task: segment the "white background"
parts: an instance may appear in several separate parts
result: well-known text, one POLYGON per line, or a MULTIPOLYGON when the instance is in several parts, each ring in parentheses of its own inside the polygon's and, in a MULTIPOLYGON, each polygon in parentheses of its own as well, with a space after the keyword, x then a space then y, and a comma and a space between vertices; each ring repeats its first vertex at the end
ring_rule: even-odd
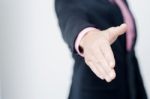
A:
MULTIPOLYGON (((1 66, 0 70, 2 78, 1 94, 0 93, 1 99, 66 99, 68 95, 69 86, 70 86, 72 70, 73 62, 69 51, 65 43, 63 42, 60 31, 57 24, 57 21, 54 10, 54 0, 0 0, 0 66, 1 66)), ((149 75, 150 65, 149 61, 150 59, 150 47, 149 43, 150 35, 150 28, 149 30, 150 22, 150 5, 149 7, 150 1, 148 0, 130 0, 131 7, 135 16, 137 21, 139 34, 138 35, 138 40, 136 48, 138 57, 140 62, 140 66, 146 87, 148 95, 150 96, 150 79, 149 75)))

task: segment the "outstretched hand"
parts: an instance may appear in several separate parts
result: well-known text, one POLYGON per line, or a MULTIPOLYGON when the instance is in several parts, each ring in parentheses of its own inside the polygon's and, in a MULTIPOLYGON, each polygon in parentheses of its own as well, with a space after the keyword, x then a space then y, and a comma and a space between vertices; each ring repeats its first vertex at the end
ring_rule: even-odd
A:
POLYGON ((85 61, 85 62, 90 68, 100 79, 105 80, 108 82, 111 82, 116 76, 115 70, 114 69, 115 65, 115 61, 113 53, 111 48, 111 44, 121 35, 125 33, 127 30, 127 25, 125 24, 123 24, 117 27, 112 27, 108 29, 102 31, 97 29, 91 31, 85 35, 82 39, 80 43, 80 45, 83 49, 83 53, 85 61))

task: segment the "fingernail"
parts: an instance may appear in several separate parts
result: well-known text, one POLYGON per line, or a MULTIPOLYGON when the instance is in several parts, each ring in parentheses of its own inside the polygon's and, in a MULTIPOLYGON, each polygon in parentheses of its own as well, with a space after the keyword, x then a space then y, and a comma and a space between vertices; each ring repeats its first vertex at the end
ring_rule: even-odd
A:
POLYGON ((106 82, 108 82, 108 83, 112 81, 110 80, 112 79, 106 78, 106 82))
POLYGON ((120 26, 122 27, 127 27, 127 23, 126 25, 125 23, 120 26))
POLYGON ((126 23, 122 23, 124 24, 121 24, 121 26, 126 26, 126 23))
POLYGON ((113 80, 114 79, 116 75, 114 71, 113 70, 110 74, 110 76, 113 80))
POLYGON ((103 79, 105 78, 101 77, 102 80, 105 80, 103 79))
POLYGON ((103 80, 104 80, 104 78, 101 74, 100 78, 103 80))
POLYGON ((112 62, 109 63, 110 67, 114 68, 115 66, 116 65, 112 62))

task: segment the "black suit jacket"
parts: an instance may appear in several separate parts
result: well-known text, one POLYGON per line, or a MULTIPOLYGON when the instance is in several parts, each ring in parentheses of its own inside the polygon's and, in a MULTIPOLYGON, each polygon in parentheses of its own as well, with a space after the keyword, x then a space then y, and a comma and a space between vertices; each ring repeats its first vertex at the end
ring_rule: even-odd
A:
MULTIPOLYGON (((125 34, 121 36, 111 46, 115 57, 116 63, 116 68, 115 66, 116 74, 117 74, 116 79, 111 82, 112 83, 107 83, 104 81, 96 77, 95 75, 84 62, 84 58, 78 55, 74 47, 75 43, 75 41, 80 31, 81 31, 87 27, 93 27, 98 28, 102 30, 109 28, 113 26, 117 26, 123 23, 123 17, 119 8, 115 3, 110 3, 110 1, 108 0, 55 0, 55 6, 56 12, 64 41, 67 43, 72 53, 72 55, 75 61, 71 88, 69 96, 69 99, 147 99, 146 93, 144 88, 143 83, 138 66, 137 60, 135 54, 134 47, 136 39, 135 38, 134 43, 131 51, 129 52, 126 51, 126 38, 125 34)), ((127 4, 126 0, 125 3, 127 4)), ((135 31, 136 33, 136 28, 135 31)))

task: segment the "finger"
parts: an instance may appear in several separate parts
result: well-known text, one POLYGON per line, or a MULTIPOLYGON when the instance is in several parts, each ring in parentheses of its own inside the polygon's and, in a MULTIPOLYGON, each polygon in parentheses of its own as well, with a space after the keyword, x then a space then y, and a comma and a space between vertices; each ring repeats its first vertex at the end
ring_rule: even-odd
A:
POLYGON ((112 69, 112 80, 116 78, 116 74, 114 69, 112 69))
POLYGON ((120 26, 116 28, 116 33, 117 31, 118 35, 120 35, 124 34, 127 30, 127 25, 125 24, 121 24, 120 26))
POLYGON ((104 80, 104 75, 103 70, 99 69, 101 70, 98 69, 93 60, 96 60, 94 56, 94 54, 90 53, 87 55, 86 54, 85 61, 85 62, 95 74, 96 76, 103 80, 104 80))
POLYGON ((85 59, 86 64, 90 67, 90 68, 97 76, 103 80, 104 80, 105 76, 105 71, 103 69, 99 69, 96 63, 95 62, 96 58, 94 53, 93 52, 92 50, 91 52, 86 54, 85 59))
MULTIPOLYGON (((109 78, 107 77, 108 75, 106 71, 106 69, 105 71, 101 64, 98 60, 100 60, 102 59, 98 59, 97 56, 98 54, 102 54, 98 52, 99 50, 97 47, 97 51, 95 50, 89 53, 87 54, 89 55, 85 55, 88 57, 85 57, 85 60, 87 64, 91 62, 94 64, 89 67, 92 69, 93 65, 94 65, 94 66, 98 71, 98 72, 102 74, 104 79, 109 78)), ((96 48, 95 47, 95 49, 96 49, 96 48)))
POLYGON ((114 78, 115 80, 116 74, 114 69, 112 69, 111 75, 112 73, 111 78, 107 78, 105 79, 107 82, 111 82, 114 78))
POLYGON ((123 24, 117 27, 112 27, 106 30, 107 31, 108 39, 112 44, 117 38, 119 36, 123 34, 127 31, 127 25, 125 24, 123 24))
POLYGON ((88 64, 90 68, 95 74, 96 76, 103 80, 104 80, 103 71, 103 70, 97 68, 97 67, 94 63, 90 62, 88 64))
POLYGON ((93 64, 97 70, 99 72, 96 74, 101 75, 102 75, 103 80, 106 79, 104 80, 108 79, 106 71, 101 67, 100 66, 100 65, 95 62, 93 62, 93 64))
POLYGON ((115 36, 118 36, 124 34, 127 30, 127 25, 125 24, 121 24, 120 26, 114 27, 108 29, 111 34, 115 36))
POLYGON ((101 62, 102 65, 99 66, 99 70, 101 68, 104 70, 105 74, 105 79, 108 83, 109 82, 114 78, 114 73, 115 73, 112 68, 111 69, 108 65, 107 66, 105 62, 101 62))
POLYGON ((95 62, 98 68, 103 70, 104 72, 104 76, 106 80, 106 81, 110 81, 112 78, 111 79, 112 75, 111 72, 112 74, 112 70, 108 65, 103 55, 100 51, 94 51, 96 52, 95 57, 96 57, 95 62))
MULTIPOLYGON (((111 48, 109 42, 105 41, 103 44, 103 47, 100 47, 100 49, 102 52, 104 56, 104 57, 106 60, 109 66, 113 69, 115 66, 115 61, 113 53, 111 48)), ((102 42, 101 41, 101 43, 102 43, 102 42)))
POLYGON ((120 35, 124 34, 127 30, 127 25, 126 24, 122 24, 119 26, 110 28, 110 32, 111 30, 113 34, 114 32, 114 35, 120 35))

